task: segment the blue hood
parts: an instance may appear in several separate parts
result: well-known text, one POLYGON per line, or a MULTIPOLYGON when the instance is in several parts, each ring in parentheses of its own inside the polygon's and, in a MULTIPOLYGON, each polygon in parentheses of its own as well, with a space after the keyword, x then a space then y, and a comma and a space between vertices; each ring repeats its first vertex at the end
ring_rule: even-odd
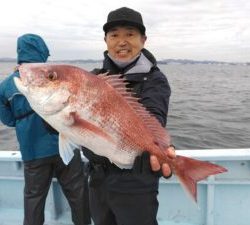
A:
POLYGON ((48 48, 44 41, 40 36, 33 34, 26 34, 21 36, 20 36, 17 41, 17 63, 19 64, 23 63, 27 63, 46 62, 48 57, 49 56, 50 56, 48 48))

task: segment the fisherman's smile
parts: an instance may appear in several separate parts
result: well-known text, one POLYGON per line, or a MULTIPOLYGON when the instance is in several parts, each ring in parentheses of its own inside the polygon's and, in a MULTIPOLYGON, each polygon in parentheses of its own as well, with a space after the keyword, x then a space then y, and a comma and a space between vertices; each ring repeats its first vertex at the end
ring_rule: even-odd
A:
POLYGON ((123 50, 118 50, 116 53, 118 58, 119 57, 126 57, 132 52, 130 50, 126 49, 121 49, 123 50))

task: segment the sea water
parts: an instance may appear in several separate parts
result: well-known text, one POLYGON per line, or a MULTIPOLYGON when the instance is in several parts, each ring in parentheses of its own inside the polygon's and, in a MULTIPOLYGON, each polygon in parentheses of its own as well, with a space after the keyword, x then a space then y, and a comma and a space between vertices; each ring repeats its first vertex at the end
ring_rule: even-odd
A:
MULTIPOLYGON (((167 77, 171 87, 172 92, 170 100, 168 116, 167 128, 177 149, 196 149, 241 148, 250 148, 250 66, 239 64, 234 65, 224 64, 160 64, 159 66, 162 71, 167 77)), ((9 128, 0 123, 0 150, 18 150, 18 145, 15 136, 15 132, 13 128, 9 128)), ((13 71, 15 63, 0 63, 0 81, 13 71)), ((75 65, 90 70, 101 65, 97 63, 72 63, 75 65)))

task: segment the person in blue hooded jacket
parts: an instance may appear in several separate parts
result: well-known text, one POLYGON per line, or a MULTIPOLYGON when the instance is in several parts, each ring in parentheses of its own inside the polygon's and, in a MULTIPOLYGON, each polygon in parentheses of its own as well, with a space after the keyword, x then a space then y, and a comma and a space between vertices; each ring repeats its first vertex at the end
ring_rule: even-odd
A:
MULTIPOLYGON (((84 213, 84 176, 80 153, 77 149, 74 157, 67 167, 59 157, 58 137, 58 133, 52 128, 39 116, 33 111, 25 97, 18 91, 14 83, 13 77, 19 76, 18 67, 17 65, 17 70, 5 79, 0 85, 0 119, 4 125, 15 127, 17 136, 24 165, 24 176, 25 180, 24 195, 24 225, 40 225, 44 224, 44 211, 46 199, 53 176, 56 176, 68 201, 71 208, 72 216, 72 221, 77 225, 90 224, 89 218, 85 217, 84 213)), ((50 54, 48 49, 43 39, 39 36, 35 34, 26 34, 19 37, 17 41, 17 61, 18 65, 24 63, 31 63, 46 62, 50 54)))

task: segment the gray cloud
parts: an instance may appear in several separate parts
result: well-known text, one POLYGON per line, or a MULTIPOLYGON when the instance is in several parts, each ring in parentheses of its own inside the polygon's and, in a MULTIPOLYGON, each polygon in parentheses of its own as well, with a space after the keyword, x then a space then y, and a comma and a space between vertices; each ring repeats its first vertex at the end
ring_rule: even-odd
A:
MULTIPOLYGON (((250 2, 247 0, 194 0, 150 0, 138 1, 126 0, 126 6, 131 7, 141 12, 147 29, 148 41, 147 39, 146 47, 153 51, 157 58, 181 58, 218 60, 223 61, 249 61, 250 55, 250 2)), ((59 1, 39 0, 35 1, 31 0, 16 1, 12 0, 8 0, 2 9, 3 13, 0 13, 0 57, 15 57, 15 46, 16 38, 20 35, 27 32, 40 34, 47 41, 52 53, 52 59, 70 59, 79 58, 83 59, 92 58, 101 58, 106 46, 103 40, 103 34, 102 27, 109 11, 122 6, 119 2, 113 0, 107 1, 95 0, 97 1, 85 1, 77 0, 71 1, 63 0, 59 1), (16 7, 13 11, 14 3, 16 7), (13 15, 8 15, 12 11, 13 15)))

